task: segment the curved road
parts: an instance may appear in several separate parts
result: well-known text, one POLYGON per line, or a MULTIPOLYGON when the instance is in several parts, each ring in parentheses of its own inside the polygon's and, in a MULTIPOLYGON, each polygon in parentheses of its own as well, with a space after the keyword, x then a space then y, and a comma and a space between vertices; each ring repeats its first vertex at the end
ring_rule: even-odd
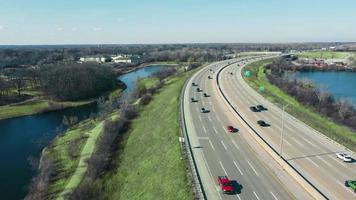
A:
POLYGON ((287 174, 280 167, 254 140, 243 125, 239 122, 220 97, 218 91, 216 83, 216 72, 224 66, 233 61, 242 64, 242 61, 234 60, 224 61, 212 64, 197 72, 189 81, 184 92, 184 102, 183 107, 185 115, 185 121, 193 153, 204 190, 208 199, 255 199, 259 200, 268 199, 311 199, 311 197, 287 174), (235 189, 237 193, 233 195, 227 195, 222 193, 217 184, 217 176, 226 175, 234 182, 235 189), (228 134, 226 128, 227 125, 232 125, 239 129, 238 133, 228 134), (211 112, 207 113, 201 113, 201 107, 207 108, 211 112), (197 87, 202 88, 202 92, 195 91, 197 87), (205 91, 210 97, 202 96, 205 91), (197 99, 197 102, 191 102, 191 98, 197 99), (193 82, 199 86, 191 86, 193 82), (209 74, 213 79, 208 79, 209 74))
MULTIPOLYGON (((354 158, 356 158, 355 154, 344 147, 332 141, 295 118, 288 114, 285 114, 284 126, 283 157, 290 163, 324 194, 328 199, 356 199, 356 194, 351 189, 344 186, 344 181, 350 179, 356 179, 356 162, 350 163, 345 163, 337 158, 335 154, 338 152, 346 152, 354 158)), ((239 111, 243 117, 275 150, 280 151, 281 120, 282 110, 265 99, 259 94, 247 85, 243 79, 241 73, 242 69, 236 63, 227 67, 221 71, 220 80, 221 87, 228 100, 232 103, 233 107, 239 111), (248 107, 253 106, 261 104, 267 107, 268 111, 258 112, 251 112, 248 107), (256 121, 261 119, 267 121, 272 126, 263 128, 257 125, 256 121), (233 71, 233 75, 229 74, 233 71)))

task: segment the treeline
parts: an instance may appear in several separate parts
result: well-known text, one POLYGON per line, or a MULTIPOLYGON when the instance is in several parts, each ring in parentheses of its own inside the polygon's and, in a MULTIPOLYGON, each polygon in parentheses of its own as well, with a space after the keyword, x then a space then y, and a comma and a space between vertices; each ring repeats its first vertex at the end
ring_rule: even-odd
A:
POLYGON ((94 64, 73 64, 64 66, 56 65, 51 65, 41 68, 41 88, 43 92, 47 95, 53 98, 61 100, 76 100, 89 98, 94 97, 102 93, 115 87, 117 83, 116 76, 112 71, 110 67, 103 66, 94 64))
POLYGON ((284 74, 285 72, 283 67, 279 67, 286 63, 282 60, 277 60, 271 64, 266 66, 266 69, 270 70, 271 73, 267 73, 267 78, 269 82, 275 85, 281 89, 288 94, 292 96, 298 100, 302 104, 310 107, 317 112, 323 116, 329 118, 335 122, 349 127, 356 131, 356 110, 354 106, 348 101, 343 99, 339 100, 335 99, 331 93, 322 90, 316 87, 313 83, 305 81, 291 80, 285 77, 284 74))
POLYGON ((90 55, 132 54, 139 55, 143 58, 143 61, 173 60, 186 61, 189 59, 196 61, 203 59, 205 61, 222 58, 226 54, 248 51, 283 51, 292 49, 295 50, 307 50, 340 45, 341 43, 294 43, 278 44, 266 43, 262 44, 256 43, 237 43, 235 44, 172 44, 138 45, 69 45, 47 46, 0 46, 0 68, 5 67, 17 67, 50 64, 61 62, 65 62, 66 63, 75 61, 79 59, 79 57, 90 55))

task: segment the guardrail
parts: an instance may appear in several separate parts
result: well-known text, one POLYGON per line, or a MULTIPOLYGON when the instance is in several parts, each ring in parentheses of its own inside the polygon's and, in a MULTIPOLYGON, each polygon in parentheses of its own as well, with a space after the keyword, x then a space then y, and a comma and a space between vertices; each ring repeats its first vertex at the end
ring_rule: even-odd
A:
POLYGON ((189 138, 185 120, 184 103, 184 96, 188 81, 189 82, 190 78, 185 81, 185 82, 183 87, 181 91, 180 100, 180 107, 179 112, 180 118, 179 116, 181 127, 181 136, 182 134, 184 138, 184 142, 183 144, 185 148, 192 175, 194 187, 195 187, 195 195, 196 195, 195 199, 201 199, 205 200, 207 199, 206 194, 203 187, 201 179, 199 175, 196 163, 191 146, 189 138))
MULTIPOLYGON (((218 72, 217 75, 216 82, 220 93, 233 111, 237 114, 248 127, 251 130, 263 141, 265 145, 266 145, 277 155, 279 155, 276 149, 271 146, 252 126, 248 123, 236 109, 227 98, 223 92, 220 85, 219 80, 219 76, 222 71, 227 67, 233 64, 240 62, 241 61, 237 61, 235 62, 229 63, 221 68, 218 72)), ((290 163, 290 162, 283 157, 280 157, 285 163, 305 181, 319 194, 324 198, 326 199, 330 199, 324 194, 312 183, 302 174, 293 166, 290 163)), ((240 60, 243 61, 245 60, 240 60)))

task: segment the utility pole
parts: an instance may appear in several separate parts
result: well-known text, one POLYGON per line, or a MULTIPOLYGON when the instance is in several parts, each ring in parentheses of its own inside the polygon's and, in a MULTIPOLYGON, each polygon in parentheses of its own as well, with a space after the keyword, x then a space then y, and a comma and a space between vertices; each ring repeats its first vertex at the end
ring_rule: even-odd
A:
POLYGON ((283 148, 282 150, 283 144, 283 140, 284 124, 284 120, 285 110, 288 105, 289 107, 289 104, 287 104, 283 106, 282 117, 282 121, 281 134, 280 139, 281 137, 280 142, 280 157, 282 157, 282 152, 283 148))

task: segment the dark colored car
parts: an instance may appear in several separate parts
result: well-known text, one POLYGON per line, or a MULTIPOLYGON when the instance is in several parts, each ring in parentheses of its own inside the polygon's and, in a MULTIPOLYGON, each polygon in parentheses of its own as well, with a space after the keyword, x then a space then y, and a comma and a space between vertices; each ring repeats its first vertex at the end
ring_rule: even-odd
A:
POLYGON ((228 176, 218 176, 218 183, 221 189, 224 193, 234 193, 232 182, 226 177, 228 176))
POLYGON ((194 82, 193 81, 192 86, 199 86, 194 82))
POLYGON ((269 124, 262 120, 258 120, 257 122, 261 127, 265 127, 269 126, 269 124))
POLYGON ((197 88, 196 89, 197 92, 201 92, 202 91, 199 87, 197 88))
POLYGON ((209 97, 210 96, 206 93, 203 93, 204 98, 205 97, 209 97))
POLYGON ((233 75, 232 71, 231 73, 230 71, 230 75, 233 75))
POLYGON ((257 105, 256 108, 260 111, 264 111, 268 109, 266 108, 262 105, 257 105))
POLYGON ((208 113, 210 111, 206 109, 204 109, 206 108, 201 108, 201 113, 208 113))
POLYGON ((259 112, 260 110, 255 107, 256 106, 251 106, 250 109, 252 112, 259 112))
POLYGON ((227 131, 230 133, 234 133, 238 131, 238 129, 233 127, 234 126, 227 126, 227 131))
POLYGON ((212 78, 209 74, 208 79, 212 79, 212 78))
POLYGON ((199 101, 193 98, 191 98, 191 102, 197 102, 199 101))

